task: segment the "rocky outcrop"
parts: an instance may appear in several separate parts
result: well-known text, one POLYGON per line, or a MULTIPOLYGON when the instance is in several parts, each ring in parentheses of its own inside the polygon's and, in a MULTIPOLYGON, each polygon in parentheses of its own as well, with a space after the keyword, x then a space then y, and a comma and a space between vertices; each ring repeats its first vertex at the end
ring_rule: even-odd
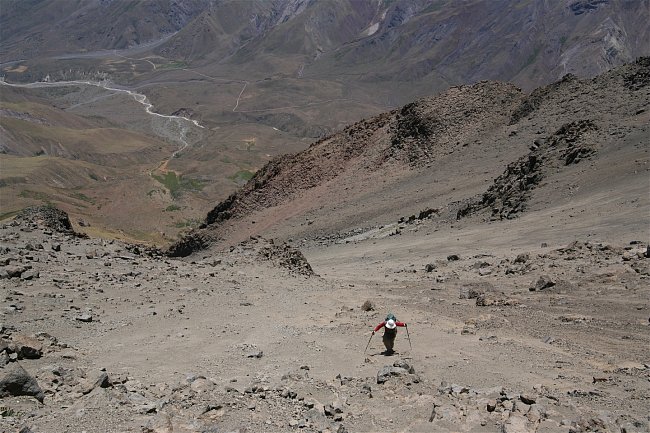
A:
POLYGON ((568 7, 575 16, 580 15, 594 11, 595 11, 600 7, 609 3, 609 0, 578 0, 570 3, 568 7))
POLYGON ((550 97, 558 92, 567 91, 569 86, 572 85, 578 84, 578 78, 572 74, 566 74, 558 81, 547 86, 540 87, 534 90, 520 102, 520 103, 514 110, 510 119, 510 124, 513 125, 533 113, 541 106, 543 102, 547 101, 550 97))
POLYGON ((641 89, 650 85, 650 57, 639 57, 635 63, 637 67, 624 76, 624 81, 625 85, 628 89, 636 91, 641 89))
POLYGON ((230 248, 230 253, 250 258, 253 257, 255 261, 269 262, 275 266, 287 270, 291 275, 316 276, 311 266, 300 250, 296 249, 285 243, 277 243, 273 240, 268 240, 261 237, 251 237, 250 239, 230 248))
POLYGON ((285 243, 278 245, 272 243, 268 246, 261 248, 259 253, 261 257, 274 263, 283 268, 287 269, 292 273, 308 276, 312 276, 316 275, 311 266, 301 252, 285 243))
POLYGON ((200 251, 208 248, 213 243, 213 238, 207 233, 196 230, 192 231, 175 242, 167 249, 166 254, 171 257, 186 257, 197 251, 200 251))
POLYGON ((583 159, 587 158, 596 152, 596 148, 589 139, 589 134, 598 129, 594 122, 590 120, 581 120, 565 124, 547 139, 538 139, 532 144, 530 153, 509 164, 506 168, 505 172, 495 179, 493 183, 480 199, 473 201, 458 210, 457 220, 485 209, 491 209, 491 219, 510 219, 525 210, 532 191, 552 170, 557 171, 563 166, 579 163, 583 159))
POLYGON ((523 96, 520 90, 511 85, 497 82, 482 81, 473 85, 453 87, 438 97, 422 99, 406 105, 392 114, 392 121, 388 131, 390 138, 390 145, 381 150, 382 156, 381 163, 396 161, 407 164, 412 167, 420 167, 454 149, 454 147, 478 130, 489 129, 504 122, 510 115, 513 104, 519 104, 523 96))
POLYGON ((383 384, 389 381, 393 377, 406 377, 407 379, 416 383, 420 380, 415 374, 415 370, 413 366, 407 362, 403 360, 397 360, 391 365, 384 366, 383 368, 378 371, 376 379, 377 384, 383 384))
POLYGON ((36 227, 47 228, 59 233, 73 235, 75 233, 67 213, 53 206, 35 206, 26 208, 21 211, 16 215, 15 220, 18 223, 24 223, 36 227))

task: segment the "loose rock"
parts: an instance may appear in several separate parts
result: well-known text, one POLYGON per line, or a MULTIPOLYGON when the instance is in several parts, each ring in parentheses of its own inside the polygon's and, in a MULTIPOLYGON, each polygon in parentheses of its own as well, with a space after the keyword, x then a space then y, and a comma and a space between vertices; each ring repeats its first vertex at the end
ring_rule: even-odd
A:
POLYGON ((531 291, 539 291, 547 289, 552 287, 556 285, 556 283, 549 277, 545 275, 542 275, 537 281, 534 286, 529 289, 531 291))
POLYGON ((32 396, 42 403, 45 396, 37 381, 17 362, 12 362, 3 367, 0 371, 0 397, 21 396, 32 396))

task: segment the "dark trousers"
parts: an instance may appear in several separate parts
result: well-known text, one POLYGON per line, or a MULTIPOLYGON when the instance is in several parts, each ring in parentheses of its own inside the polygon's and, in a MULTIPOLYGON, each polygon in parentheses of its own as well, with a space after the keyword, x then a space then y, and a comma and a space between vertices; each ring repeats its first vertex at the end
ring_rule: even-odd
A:
POLYGON ((393 352, 393 349, 395 340, 397 333, 397 329, 390 329, 386 328, 382 338, 382 340, 386 348, 387 353, 388 352, 393 352))

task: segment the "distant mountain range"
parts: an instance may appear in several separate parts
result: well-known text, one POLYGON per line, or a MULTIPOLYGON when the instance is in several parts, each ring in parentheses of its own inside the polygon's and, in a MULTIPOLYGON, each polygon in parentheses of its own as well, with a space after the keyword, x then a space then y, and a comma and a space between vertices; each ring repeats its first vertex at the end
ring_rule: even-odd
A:
POLYGON ((566 73, 590 76, 650 53, 650 4, 648 0, 579 0, 557 1, 505 0, 248 0, 186 0, 162 1, 88 0, 77 2, 53 0, 3 1, 0 23, 0 58, 2 62, 105 50, 128 49, 169 38, 153 49, 154 53, 195 66, 226 64, 244 66, 248 76, 264 76, 273 71, 299 76, 324 78, 337 75, 349 81, 418 83, 435 91, 450 85, 489 79, 508 81, 530 88, 556 80, 566 73))

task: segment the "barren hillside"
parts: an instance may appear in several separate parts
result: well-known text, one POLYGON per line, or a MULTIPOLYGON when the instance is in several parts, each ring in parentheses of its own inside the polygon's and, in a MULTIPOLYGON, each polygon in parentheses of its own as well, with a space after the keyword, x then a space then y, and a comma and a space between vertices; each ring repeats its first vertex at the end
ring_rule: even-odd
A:
MULTIPOLYGON (((620 226, 616 243, 604 241, 595 215, 580 216, 593 225, 589 230, 557 230, 542 212, 499 223, 436 228, 429 221, 416 219, 399 234, 382 238, 352 238, 336 244, 307 246, 305 255, 285 244, 254 237, 223 252, 210 251, 189 260, 167 259, 154 249, 75 235, 67 216, 50 208, 27 210, 0 228, 0 293, 2 300, 0 335, 0 429, 9 432, 60 433, 72 431, 166 433, 237 432, 448 432, 525 433, 650 432, 646 403, 650 397, 648 351, 650 253, 642 231, 620 226), (385 353, 380 332, 373 336, 370 331, 391 311, 409 326, 399 330, 394 354, 385 353)), ((648 214, 648 200, 626 191, 615 199, 639 203, 641 214, 648 214)))
MULTIPOLYGON (((203 227, 171 247, 174 254, 185 255, 213 243, 237 242, 255 234, 308 239, 344 237, 350 231, 367 231, 390 225, 396 228, 398 220, 426 209, 436 209, 426 218, 451 225, 458 218, 476 215, 472 220, 512 218, 524 211, 556 212, 564 216, 564 206, 582 202, 582 212, 597 214, 607 221, 638 207, 647 188, 648 117, 650 65, 646 57, 590 80, 581 80, 571 76, 527 95, 512 86, 487 82, 453 88, 437 97, 423 99, 397 110, 357 123, 295 155, 278 158, 265 166, 239 191, 215 207, 207 216, 203 227), (600 198, 604 194, 625 196, 635 190, 638 201, 612 204, 604 210, 600 198)), ((617 220, 620 226, 632 223, 627 220, 617 220)))

